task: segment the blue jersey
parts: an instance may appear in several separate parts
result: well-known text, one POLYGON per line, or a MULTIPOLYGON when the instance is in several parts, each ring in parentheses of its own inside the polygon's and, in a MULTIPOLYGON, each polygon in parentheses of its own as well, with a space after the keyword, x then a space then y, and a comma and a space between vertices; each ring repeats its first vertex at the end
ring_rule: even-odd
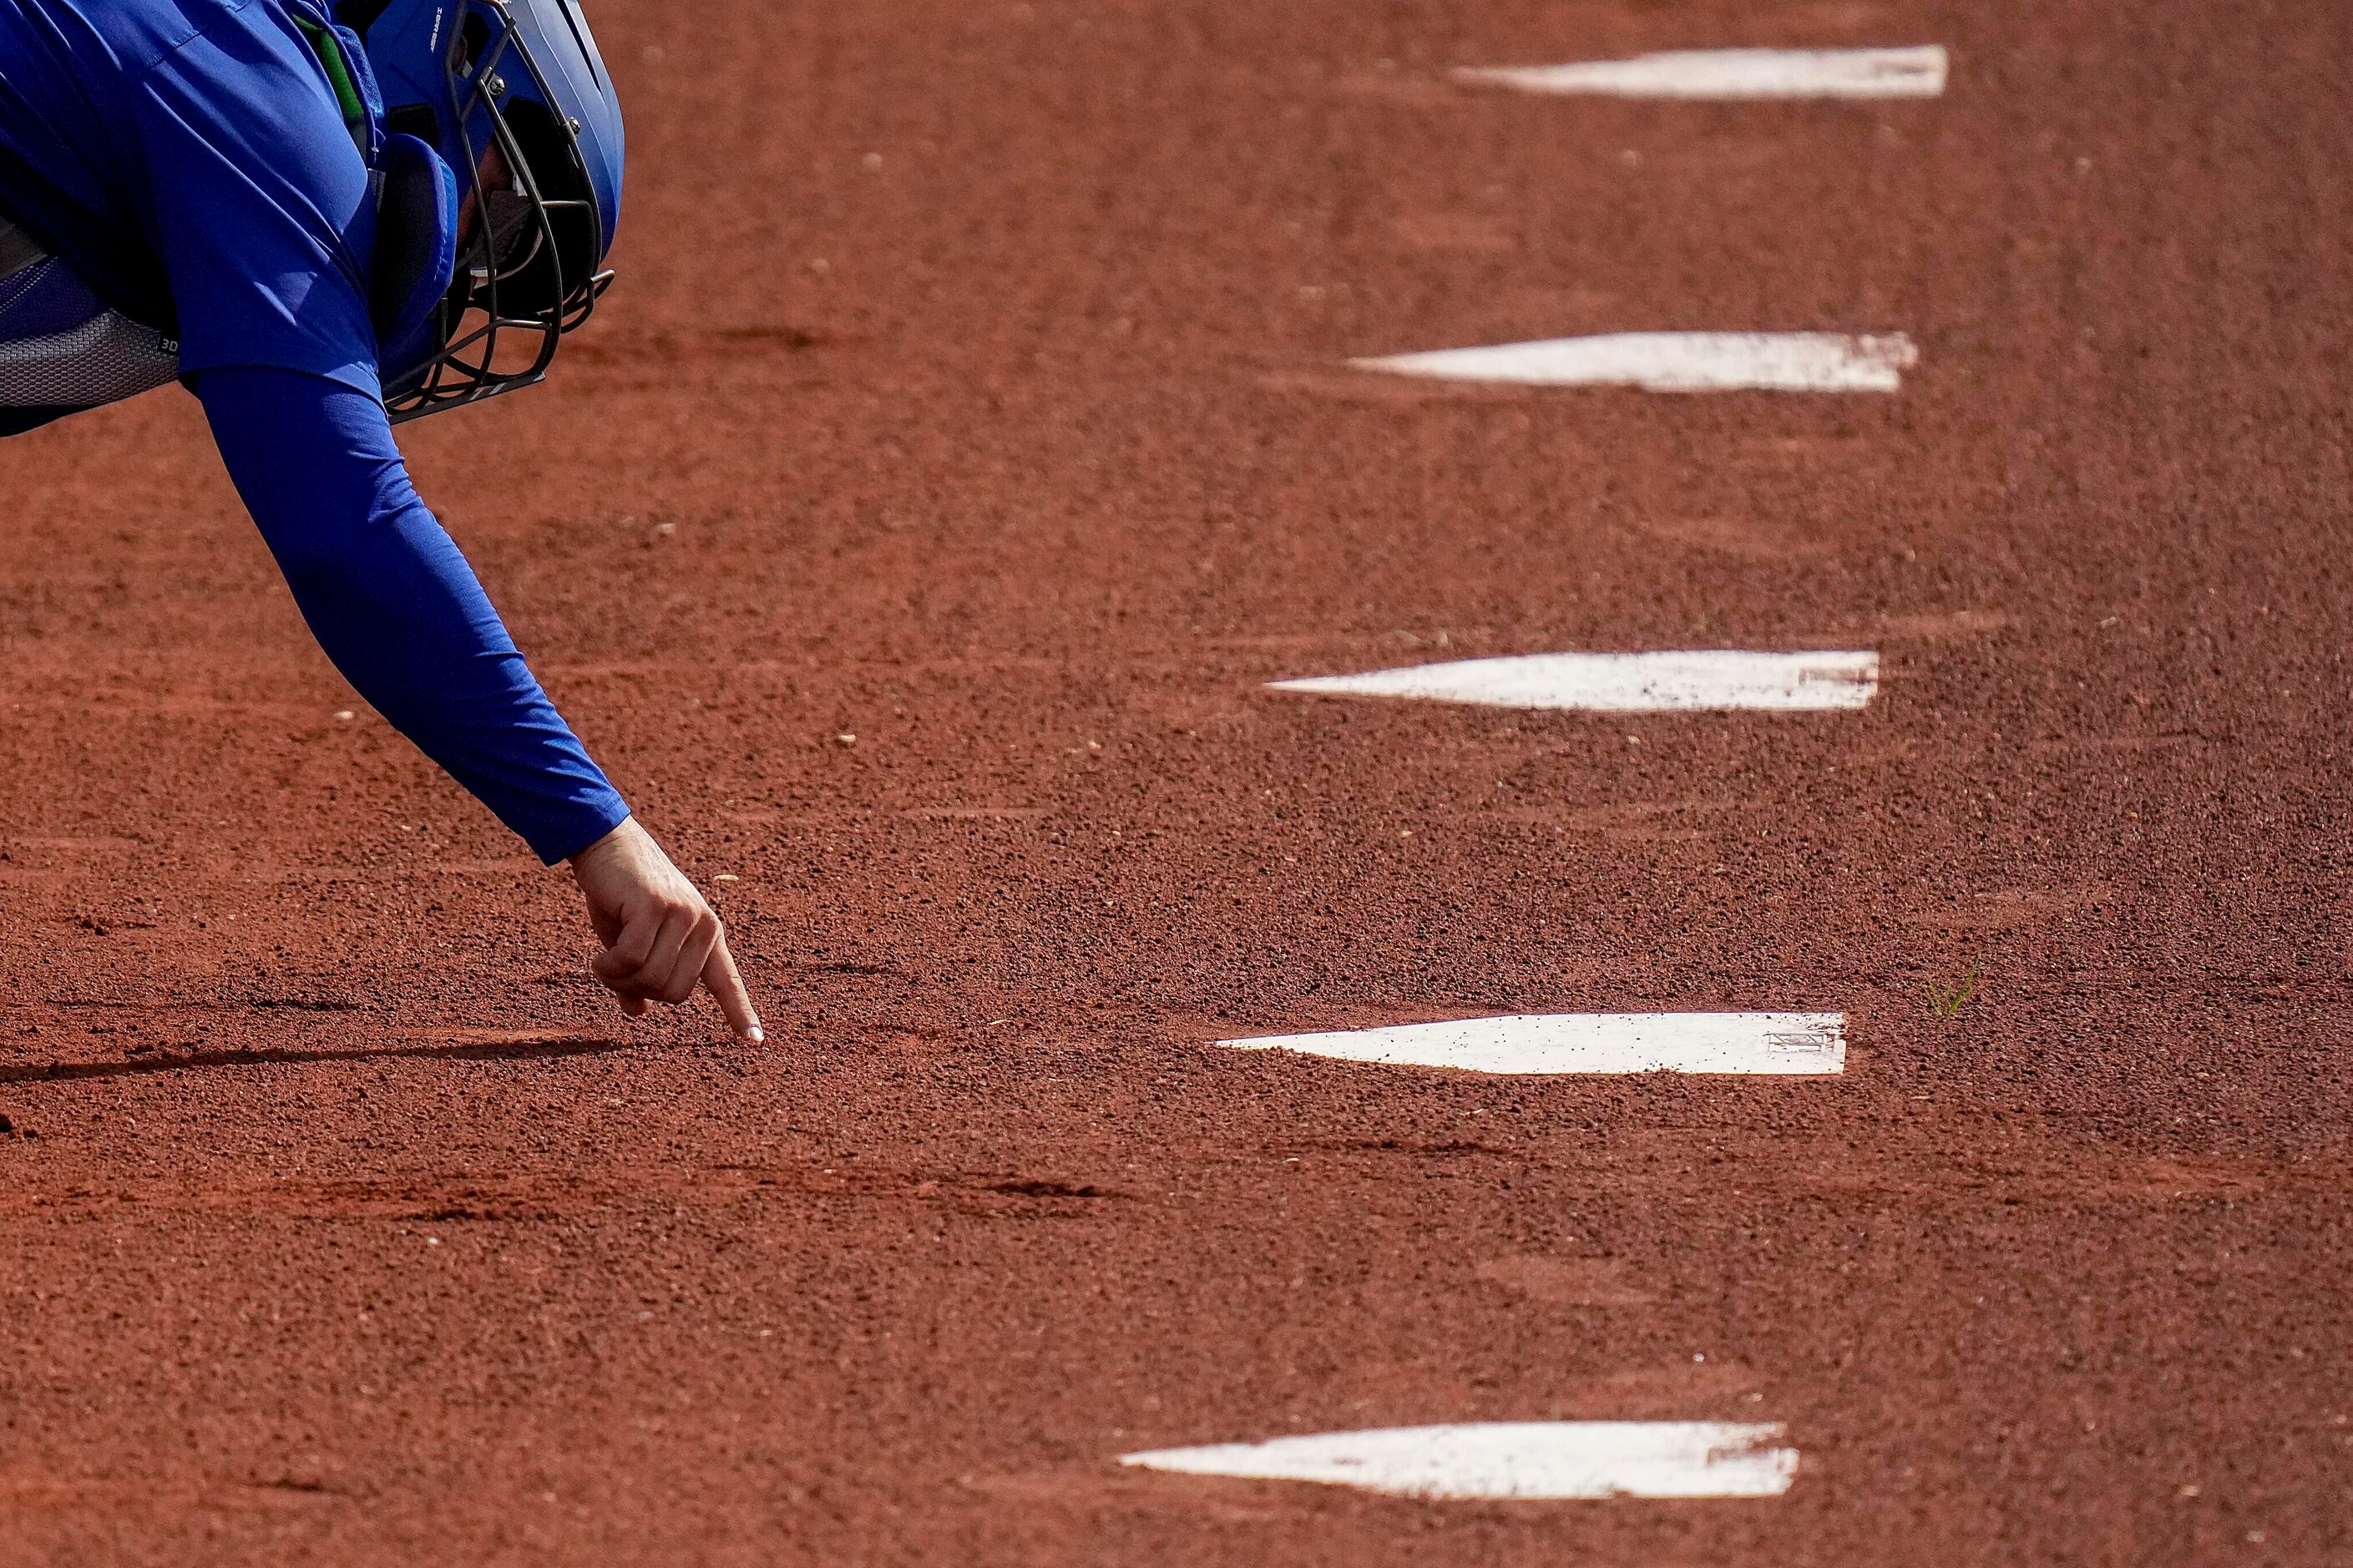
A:
POLYGON ((380 401, 376 336, 368 303, 375 219, 369 169, 353 132, 305 27, 329 19, 315 0, 0 0, 0 210, 109 308, 176 343, 179 374, 200 396, 228 468, 323 647, 364 697, 552 861, 575 852, 619 824, 628 809, 546 700, 458 552, 410 487, 380 401))
POLYGON ((375 344, 364 279, 375 233, 368 175, 317 54, 297 20, 325 21, 311 0, 0 0, 0 197, 11 217, 64 258, 115 309, 178 340, 183 374, 240 363, 308 372, 368 392, 376 391, 375 344))

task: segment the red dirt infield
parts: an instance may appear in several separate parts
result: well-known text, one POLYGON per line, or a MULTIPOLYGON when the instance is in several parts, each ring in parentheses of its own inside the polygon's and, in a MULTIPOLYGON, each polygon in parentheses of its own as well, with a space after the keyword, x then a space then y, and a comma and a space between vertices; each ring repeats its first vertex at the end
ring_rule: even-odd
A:
POLYGON ((575 896, 355 700, 315 650, 220 471, 194 400, 170 390, 0 445, 0 1563, 1630 1564, 2353 1563, 2353 1109, 2347 952, 2353 9, 2316 0, 2136 6, 1396 0, 870 0, 820 6, 599 0, 591 10, 628 110, 633 162, 616 289, 542 388, 403 429, 418 479, 590 749, 728 917, 770 1044, 729 1046, 710 1006, 633 1024, 594 986, 575 896), (1448 1504, 1119 1469, 1124 1451, 1377 1426, 1556 1417, 1778 1421, 1804 1459, 1787 1496, 1755 1500, 1448 1504), (1501 1012, 1842 1010, 1852 1051, 1840 1079, 1488 1079, 1209 1049, 1214 1039, 1501 1012), (1609 716, 1335 700, 1266 692, 1268 680, 1508 652, 1721 647, 1877 648, 1884 684, 1860 713, 1609 716), (1349 357, 1585 333, 1681 329, 1907 332, 1922 359, 1888 397, 1464 389, 1350 374, 1349 357), (1446 70, 1702 46, 1946 44, 1951 89, 1925 102, 1668 105, 1461 89, 1446 70))

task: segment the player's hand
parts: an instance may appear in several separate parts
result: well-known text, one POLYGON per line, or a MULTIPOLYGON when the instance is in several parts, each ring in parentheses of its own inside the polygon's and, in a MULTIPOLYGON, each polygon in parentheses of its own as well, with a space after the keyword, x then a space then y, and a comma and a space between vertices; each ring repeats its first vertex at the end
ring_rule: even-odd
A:
POLYGON ((617 994, 626 1014, 642 1017, 656 1001, 675 1005, 689 1001, 698 982, 711 993, 737 1037, 754 1044, 765 1039, 762 1026, 728 949, 722 922, 691 882, 678 870, 654 839, 631 817, 570 860, 571 869, 586 898, 588 918, 606 950, 590 963, 596 977, 617 994))

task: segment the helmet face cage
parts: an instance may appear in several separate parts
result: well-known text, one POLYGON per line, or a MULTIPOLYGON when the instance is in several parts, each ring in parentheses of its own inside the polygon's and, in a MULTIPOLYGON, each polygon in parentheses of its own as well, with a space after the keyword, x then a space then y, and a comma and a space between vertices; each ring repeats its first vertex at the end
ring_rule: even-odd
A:
POLYGON ((586 321, 613 274, 595 268, 607 240, 577 137, 578 123, 563 113, 505 0, 467 0, 444 13, 453 36, 441 41, 451 140, 464 157, 457 168, 461 194, 470 193, 471 230, 459 246, 453 286, 432 314, 438 352, 385 389, 386 410, 396 424, 531 384, 543 378, 562 336, 586 321), (493 186, 482 169, 493 149, 510 184, 493 186))

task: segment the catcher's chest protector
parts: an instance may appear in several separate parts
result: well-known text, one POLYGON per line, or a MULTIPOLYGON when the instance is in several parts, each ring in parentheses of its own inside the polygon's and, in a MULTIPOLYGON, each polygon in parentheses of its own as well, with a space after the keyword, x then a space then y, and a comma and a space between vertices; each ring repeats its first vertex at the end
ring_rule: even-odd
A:
POLYGON ((46 253, 19 228, 0 217, 0 410, 46 410, 59 413, 103 405, 163 385, 177 376, 178 353, 176 342, 105 306, 62 260, 46 253))

